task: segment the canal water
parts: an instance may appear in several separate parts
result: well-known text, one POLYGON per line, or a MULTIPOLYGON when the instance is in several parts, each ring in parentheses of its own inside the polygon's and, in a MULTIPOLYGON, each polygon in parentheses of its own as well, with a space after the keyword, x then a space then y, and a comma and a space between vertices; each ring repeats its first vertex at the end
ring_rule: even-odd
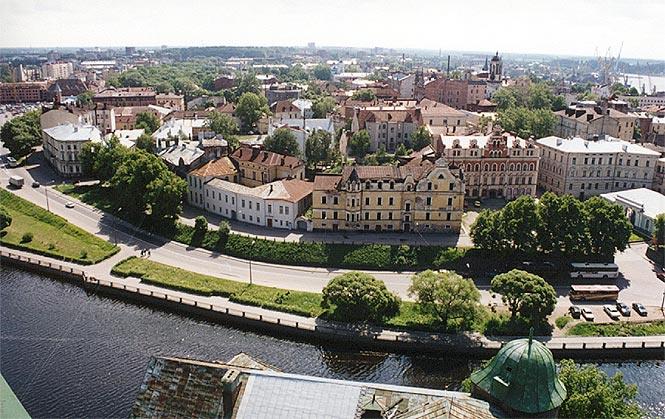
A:
MULTIPOLYGON (((335 378, 456 390, 477 362, 446 356, 419 356, 360 351, 351 346, 333 348, 262 335, 90 294, 76 286, 56 281, 43 276, 0 266, 0 371, 32 417, 127 417, 141 381, 150 356, 159 354, 213 360, 226 360, 240 352, 245 352, 286 372, 335 378)), ((609 373, 621 371, 629 382, 637 383, 640 391, 639 402, 655 416, 665 416, 665 366, 663 362, 643 361, 618 363, 601 363, 600 367, 609 373)))

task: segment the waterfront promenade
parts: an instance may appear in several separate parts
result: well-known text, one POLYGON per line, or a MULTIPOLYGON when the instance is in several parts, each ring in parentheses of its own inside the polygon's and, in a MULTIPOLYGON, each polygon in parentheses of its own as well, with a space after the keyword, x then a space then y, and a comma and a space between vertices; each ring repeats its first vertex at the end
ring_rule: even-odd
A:
MULTIPOLYGON (((117 278, 92 266, 82 266, 16 250, 7 251, 3 250, 0 255, 4 264, 8 264, 66 278, 89 290, 185 313, 206 317, 213 320, 248 326, 266 331, 318 340, 344 342, 362 347, 390 350, 402 350, 432 352, 442 351, 480 356, 489 356, 514 337, 491 338, 476 333, 448 334, 388 329, 373 326, 347 324, 300 316, 234 303, 225 298, 217 296, 203 296, 164 288, 140 282, 137 278, 117 278)), ((665 336, 646 336, 642 337, 536 337, 558 356, 581 358, 631 358, 640 357, 665 359, 665 336)))

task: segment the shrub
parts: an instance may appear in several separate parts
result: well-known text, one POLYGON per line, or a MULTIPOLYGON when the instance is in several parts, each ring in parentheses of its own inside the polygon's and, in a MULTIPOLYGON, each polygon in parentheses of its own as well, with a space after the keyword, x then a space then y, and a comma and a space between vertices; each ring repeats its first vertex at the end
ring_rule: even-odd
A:
POLYGON ((217 246, 218 248, 222 248, 226 246, 229 236, 230 232, 230 228, 228 222, 224 221, 222 221, 219 225, 217 232, 218 239, 217 246))
POLYGON ((568 316, 560 316, 562 317, 558 317, 555 321, 555 324, 557 328, 562 329, 572 320, 572 318, 568 316))
POLYGON ((81 250, 79 255, 80 259, 86 259, 88 256, 88 252, 85 250, 81 250))
POLYGON ((196 232, 206 232, 208 229, 208 223, 206 218, 202 216, 197 216, 195 219, 194 228, 196 232))
POLYGON ((0 207, 0 230, 4 230, 6 228, 10 225, 12 221, 12 217, 10 215, 7 210, 2 207, 0 207))
POLYGON ((27 243, 32 241, 34 236, 33 237, 33 233, 29 232, 27 232, 23 234, 21 239, 21 243, 27 243))
POLYGON ((400 299, 386 288, 385 284, 368 274, 360 272, 348 272, 332 279, 323 290, 322 308, 333 308, 333 313, 336 318, 347 320, 379 321, 387 317, 393 316, 399 312, 400 299))

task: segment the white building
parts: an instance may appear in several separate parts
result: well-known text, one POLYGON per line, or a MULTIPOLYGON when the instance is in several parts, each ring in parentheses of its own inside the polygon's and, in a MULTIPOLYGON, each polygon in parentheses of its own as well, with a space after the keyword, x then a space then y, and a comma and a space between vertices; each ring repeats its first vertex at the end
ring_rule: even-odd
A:
POLYGON ((595 141, 587 140, 578 137, 567 139, 551 136, 537 140, 537 144, 542 148, 538 178, 538 186, 547 191, 552 191, 559 194, 571 194, 581 199, 605 193, 630 189, 651 187, 660 153, 636 144, 610 137, 595 141))
POLYGON ((213 178, 202 186, 203 194, 204 208, 208 211, 230 219, 260 226, 288 229, 307 228, 307 222, 298 223, 297 219, 310 207, 313 188, 313 183, 295 179, 281 180, 254 187, 249 187, 217 178, 213 178))
POLYGON ((82 175, 81 163, 79 159, 79 154, 83 145, 90 142, 101 142, 102 136, 101 132, 96 127, 89 125, 82 125, 67 123, 42 130, 42 135, 44 155, 49 162, 59 174, 65 177, 77 177, 82 175))
POLYGON ((300 152, 303 158, 305 155, 305 150, 306 140, 315 130, 322 130, 328 132, 334 139, 335 129, 332 119, 328 118, 314 119, 274 119, 270 116, 268 127, 268 135, 272 135, 278 128, 286 128, 293 134, 298 144, 300 152))
POLYGON ((180 141, 187 140, 199 140, 213 138, 217 135, 207 127, 208 119, 204 118, 197 118, 193 119, 189 118, 184 119, 176 118, 168 120, 153 133, 152 137, 155 142, 156 148, 159 151, 170 147, 176 144, 180 141))
POLYGON ((69 78, 70 75, 73 74, 73 66, 71 62, 60 62, 56 63, 46 63, 42 65, 42 74, 43 78, 48 79, 64 79, 69 78))
POLYGON ((657 216, 661 214, 665 214, 665 195, 649 189, 642 188, 602 194, 601 197, 607 200, 620 205, 624 208, 627 216, 636 229, 645 233, 652 234, 654 229, 654 222, 657 216))

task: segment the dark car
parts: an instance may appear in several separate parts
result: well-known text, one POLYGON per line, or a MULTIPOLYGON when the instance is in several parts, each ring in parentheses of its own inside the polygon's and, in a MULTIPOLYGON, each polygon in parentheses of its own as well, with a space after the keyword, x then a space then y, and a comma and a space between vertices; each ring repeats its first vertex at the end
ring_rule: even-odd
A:
POLYGON ((569 311, 572 317, 576 319, 579 319, 582 313, 582 311, 580 307, 572 305, 569 309, 569 311))
POLYGON ((40 187, 40 183, 36 181, 33 181, 32 183, 32 187, 35 188, 36 188, 40 187))
POLYGON ((523 269, 529 272, 539 274, 550 274, 555 272, 556 268, 554 264, 550 262, 525 261, 521 264, 523 269))
POLYGON ((636 302, 635 301, 632 305, 633 309, 641 316, 645 317, 648 313, 644 305, 640 303, 636 302))
POLYGON ((628 317, 631 315, 631 311, 629 306, 626 304, 621 302, 617 302, 616 305, 617 309, 623 316, 628 317))

